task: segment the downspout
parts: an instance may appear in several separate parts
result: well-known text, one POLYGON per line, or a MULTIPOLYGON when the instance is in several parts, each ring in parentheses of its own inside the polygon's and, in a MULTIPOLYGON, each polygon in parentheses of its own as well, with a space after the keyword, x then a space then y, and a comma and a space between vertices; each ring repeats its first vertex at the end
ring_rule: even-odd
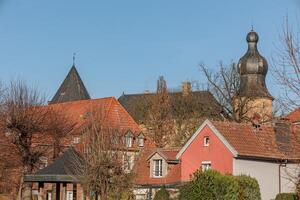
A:
POLYGON ((281 167, 286 167, 287 160, 282 161, 284 162, 280 162, 279 167, 279 178, 278 176, 279 180, 279 193, 281 193, 281 167))

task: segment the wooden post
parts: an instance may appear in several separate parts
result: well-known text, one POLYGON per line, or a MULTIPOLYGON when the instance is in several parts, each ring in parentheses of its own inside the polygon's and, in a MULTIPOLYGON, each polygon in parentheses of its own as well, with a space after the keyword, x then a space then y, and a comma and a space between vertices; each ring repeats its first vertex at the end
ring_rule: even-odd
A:
POLYGON ((39 182, 38 185, 38 200, 44 200, 44 183, 43 182, 39 182))
POLYGON ((60 200, 60 183, 56 183, 56 200, 60 200))
POLYGON ((73 185, 73 200, 77 200, 77 185, 75 182, 73 185))
POLYGON ((62 197, 62 200, 67 200, 67 183, 63 183, 62 197))

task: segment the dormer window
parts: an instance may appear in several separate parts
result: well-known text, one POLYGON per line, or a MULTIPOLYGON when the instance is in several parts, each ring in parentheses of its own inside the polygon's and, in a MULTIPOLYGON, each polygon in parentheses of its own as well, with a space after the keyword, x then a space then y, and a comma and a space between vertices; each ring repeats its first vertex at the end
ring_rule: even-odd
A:
POLYGON ((133 141, 133 134, 131 132, 127 132, 127 134, 125 136, 125 146, 129 148, 132 147, 133 141))
POLYGON ((209 146, 209 138, 210 137, 206 136, 204 138, 204 146, 207 147, 209 146))
POLYGON ((144 139, 145 139, 143 134, 140 134, 138 137, 137 142, 139 147, 143 147, 144 145, 144 139))
POLYGON ((156 159, 154 160, 153 161, 154 165, 153 170, 154 168, 153 176, 156 177, 162 177, 162 159, 156 159))

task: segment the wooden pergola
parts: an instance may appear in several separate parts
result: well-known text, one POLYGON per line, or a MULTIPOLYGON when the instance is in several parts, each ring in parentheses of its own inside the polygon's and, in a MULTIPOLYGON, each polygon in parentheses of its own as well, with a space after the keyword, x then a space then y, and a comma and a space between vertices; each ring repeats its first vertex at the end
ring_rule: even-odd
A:
POLYGON ((38 200, 45 200, 44 184, 49 183, 56 184, 56 200, 67 200, 67 185, 72 183, 73 187, 73 200, 77 200, 77 189, 78 179, 75 172, 74 167, 75 163, 78 163, 81 159, 80 155, 72 148, 70 148, 67 150, 50 165, 44 168, 37 171, 36 173, 24 176, 24 182, 38 183, 38 200))

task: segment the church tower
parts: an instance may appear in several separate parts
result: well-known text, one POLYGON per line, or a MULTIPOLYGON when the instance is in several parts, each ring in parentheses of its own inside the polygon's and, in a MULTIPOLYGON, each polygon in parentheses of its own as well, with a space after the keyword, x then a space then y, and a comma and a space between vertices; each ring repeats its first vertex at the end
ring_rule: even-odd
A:
POLYGON ((79 74, 76 68, 74 62, 68 74, 52 99, 49 103, 50 104, 60 103, 73 101, 90 99, 90 96, 82 80, 81 79, 79 74))
POLYGON ((246 40, 248 44, 248 49, 244 56, 239 60, 238 67, 239 72, 240 76, 240 87, 238 91, 237 97, 244 100, 246 105, 247 110, 246 115, 248 119, 253 119, 258 117, 260 121, 266 121, 272 118, 272 106, 273 98, 270 94, 266 86, 265 80, 268 70, 268 64, 265 58, 261 56, 257 48, 257 44, 259 40, 259 36, 256 32, 252 30, 247 35, 246 40))

